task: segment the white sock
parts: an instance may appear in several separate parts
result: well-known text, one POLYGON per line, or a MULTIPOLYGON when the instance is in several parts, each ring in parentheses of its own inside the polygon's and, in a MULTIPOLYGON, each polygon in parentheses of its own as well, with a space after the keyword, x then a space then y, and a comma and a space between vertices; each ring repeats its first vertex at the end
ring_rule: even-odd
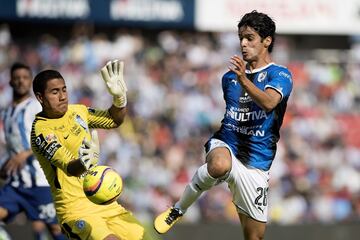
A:
POLYGON ((175 203, 175 207, 181 210, 182 213, 185 213, 188 208, 197 200, 204 191, 208 190, 217 183, 217 179, 214 178, 209 175, 207 168, 207 164, 203 164, 197 171, 193 177, 191 181, 186 187, 179 201, 175 203))

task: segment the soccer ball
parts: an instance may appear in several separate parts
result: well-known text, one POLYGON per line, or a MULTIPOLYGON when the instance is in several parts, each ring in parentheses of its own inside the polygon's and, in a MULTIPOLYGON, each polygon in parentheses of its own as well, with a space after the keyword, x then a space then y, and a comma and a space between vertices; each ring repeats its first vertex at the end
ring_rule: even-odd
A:
POLYGON ((88 171, 84 178, 83 185, 83 189, 85 194, 90 201, 96 204, 104 205, 109 204, 117 200, 120 195, 122 191, 123 185, 122 179, 118 173, 112 168, 108 166, 95 166, 88 171))

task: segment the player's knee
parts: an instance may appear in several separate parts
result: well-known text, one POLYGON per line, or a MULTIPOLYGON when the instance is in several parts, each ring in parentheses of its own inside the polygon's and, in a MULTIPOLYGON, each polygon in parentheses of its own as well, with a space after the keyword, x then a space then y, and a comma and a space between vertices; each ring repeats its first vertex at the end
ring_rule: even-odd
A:
POLYGON ((58 235, 62 233, 61 228, 59 224, 53 224, 49 226, 50 232, 51 230, 52 235, 58 235))
POLYGON ((200 192, 208 190, 213 186, 216 184, 217 179, 212 177, 209 173, 208 171, 207 164, 205 164, 201 166, 194 175, 189 185, 189 187, 191 187, 193 191, 197 192, 201 191, 200 192))
POLYGON ((231 170, 231 158, 228 157, 222 154, 215 154, 217 155, 213 155, 208 161, 208 171, 210 175, 214 178, 221 178, 231 170))
POLYGON ((8 210, 4 208, 0 207, 0 220, 4 220, 8 215, 8 210))
POLYGON ((40 233, 44 231, 45 231, 46 227, 46 225, 41 221, 36 221, 32 222, 32 228, 34 232, 40 233))

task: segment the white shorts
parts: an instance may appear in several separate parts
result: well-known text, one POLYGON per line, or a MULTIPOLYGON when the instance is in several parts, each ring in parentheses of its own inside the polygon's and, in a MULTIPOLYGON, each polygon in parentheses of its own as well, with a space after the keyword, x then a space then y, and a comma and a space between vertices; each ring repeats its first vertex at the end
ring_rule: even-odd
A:
POLYGON ((243 213, 256 220, 262 222, 267 222, 268 208, 267 198, 269 183, 269 171, 266 171, 250 167, 245 165, 236 158, 231 149, 225 142, 217 139, 211 139, 209 143, 209 149, 207 155, 212 150, 219 147, 226 147, 230 151, 232 158, 232 168, 228 176, 225 180, 228 184, 230 190, 233 196, 233 201, 239 213, 243 213))

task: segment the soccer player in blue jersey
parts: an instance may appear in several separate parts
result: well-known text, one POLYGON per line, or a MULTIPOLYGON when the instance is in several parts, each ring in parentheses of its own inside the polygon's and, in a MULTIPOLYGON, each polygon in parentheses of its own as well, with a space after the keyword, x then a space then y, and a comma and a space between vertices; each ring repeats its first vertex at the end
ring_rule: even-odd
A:
POLYGON ((26 65, 19 63, 14 63, 10 70, 10 84, 13 90, 13 99, 11 104, 2 112, 1 117, 4 127, 7 157, 5 156, 5 162, 1 169, 1 175, 5 180, 5 184, 0 190, 0 221, 10 222, 19 212, 24 212, 31 221, 34 232, 34 239, 38 240, 46 238, 48 228, 54 239, 60 240, 65 238, 56 219, 56 214, 48 183, 38 161, 34 158, 30 143, 30 136, 31 126, 36 114, 41 111, 41 106, 30 94, 32 83, 32 76, 30 68, 26 65))
POLYGON ((160 233, 165 233, 179 220, 190 206, 202 193, 215 185, 225 181, 228 185, 233 196, 233 200, 238 213, 246 240, 264 239, 268 208, 267 200, 269 175, 269 171, 276 152, 276 145, 279 139, 279 131, 281 127, 287 104, 293 86, 291 74, 288 69, 272 62, 270 55, 273 48, 275 37, 275 23, 267 14, 253 11, 244 15, 238 24, 238 33, 242 57, 235 55, 230 58, 229 71, 223 75, 222 84, 226 106, 225 112, 221 127, 209 140, 205 145, 206 154, 206 163, 199 168, 186 188, 179 201, 172 207, 168 209, 157 217, 154 222, 155 229, 160 233))

